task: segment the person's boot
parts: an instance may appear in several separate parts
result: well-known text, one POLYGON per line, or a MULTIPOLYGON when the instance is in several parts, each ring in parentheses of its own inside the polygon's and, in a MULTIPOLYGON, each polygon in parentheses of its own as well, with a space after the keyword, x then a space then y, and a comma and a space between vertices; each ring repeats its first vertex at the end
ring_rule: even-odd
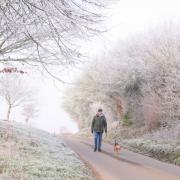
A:
POLYGON ((101 152, 101 149, 98 149, 99 152, 101 152))
POLYGON ((97 148, 94 148, 94 152, 96 152, 97 148))

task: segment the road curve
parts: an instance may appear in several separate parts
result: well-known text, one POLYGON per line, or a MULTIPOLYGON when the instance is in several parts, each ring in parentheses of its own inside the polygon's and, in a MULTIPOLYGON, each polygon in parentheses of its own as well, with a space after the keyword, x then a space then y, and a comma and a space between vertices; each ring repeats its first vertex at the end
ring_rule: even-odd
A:
POLYGON ((180 167, 173 165, 161 162, 152 158, 135 153, 125 149, 122 150, 119 156, 118 156, 113 153, 113 146, 105 143, 103 143, 102 152, 93 152, 93 143, 91 139, 83 138, 79 138, 65 137, 64 140, 67 146, 68 146, 80 156, 96 173, 98 180, 155 180, 180 180, 180 167))

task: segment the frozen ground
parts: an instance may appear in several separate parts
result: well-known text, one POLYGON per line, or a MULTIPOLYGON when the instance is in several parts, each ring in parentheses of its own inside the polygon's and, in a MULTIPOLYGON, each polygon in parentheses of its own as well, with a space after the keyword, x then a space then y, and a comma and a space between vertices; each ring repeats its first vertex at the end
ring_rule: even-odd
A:
POLYGON ((105 138, 108 142, 113 143, 115 139, 119 142, 125 147, 130 150, 158 159, 162 161, 163 161, 175 164, 180 166, 180 147, 179 134, 179 130, 177 134, 176 132, 175 134, 176 130, 175 128, 173 129, 167 129, 169 130, 164 129, 155 131, 151 133, 147 133, 138 137, 135 137, 131 136, 127 138, 128 137, 122 137, 122 135, 121 131, 115 130, 117 131, 113 130, 109 131, 108 136, 105 138), (174 135, 178 134, 177 135, 177 136, 174 135))
POLYGON ((44 131, 24 126, 20 124, 14 123, 9 124, 0 120, 0 179, 11 180, 93 180, 94 178, 93 174, 78 157, 75 153, 68 148, 66 146, 60 139, 44 131), (9 137, 7 141, 7 130, 8 131, 9 137))

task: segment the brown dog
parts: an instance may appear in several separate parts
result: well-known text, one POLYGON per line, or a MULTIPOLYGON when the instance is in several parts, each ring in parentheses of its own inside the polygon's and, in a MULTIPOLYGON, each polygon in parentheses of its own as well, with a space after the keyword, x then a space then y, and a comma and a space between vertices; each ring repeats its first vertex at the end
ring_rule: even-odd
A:
POLYGON ((114 152, 117 154, 119 154, 121 149, 121 146, 119 145, 120 144, 115 141, 114 146, 114 152))

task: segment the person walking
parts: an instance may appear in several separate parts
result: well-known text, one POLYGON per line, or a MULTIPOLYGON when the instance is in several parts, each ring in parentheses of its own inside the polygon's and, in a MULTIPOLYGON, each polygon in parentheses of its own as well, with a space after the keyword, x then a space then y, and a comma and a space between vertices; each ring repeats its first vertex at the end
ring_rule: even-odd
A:
POLYGON ((97 148, 100 153, 101 151, 102 137, 104 130, 107 136, 107 122, 102 109, 98 109, 98 111, 96 115, 94 117, 92 121, 91 128, 91 133, 94 133, 94 152, 98 151, 97 150, 97 148))

